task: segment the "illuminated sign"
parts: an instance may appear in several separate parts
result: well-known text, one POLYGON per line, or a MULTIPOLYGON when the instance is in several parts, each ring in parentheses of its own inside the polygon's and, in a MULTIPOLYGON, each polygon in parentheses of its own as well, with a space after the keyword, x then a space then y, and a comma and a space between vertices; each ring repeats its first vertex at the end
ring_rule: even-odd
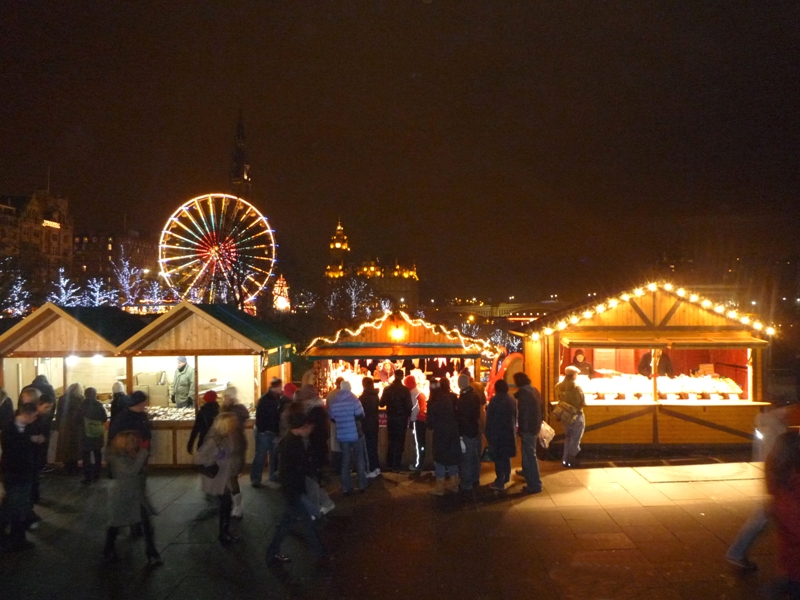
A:
POLYGON ((47 220, 43 220, 42 224, 44 227, 48 227, 58 229, 62 228, 61 227, 60 223, 53 221, 47 220))

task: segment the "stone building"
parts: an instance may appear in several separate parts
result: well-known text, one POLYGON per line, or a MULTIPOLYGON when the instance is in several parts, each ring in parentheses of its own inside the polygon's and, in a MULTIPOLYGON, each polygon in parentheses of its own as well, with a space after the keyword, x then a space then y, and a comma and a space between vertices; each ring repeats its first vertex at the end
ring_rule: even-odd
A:
POLYGON ((331 283, 346 277, 356 277, 368 280, 378 296, 392 299, 398 308, 413 310, 418 307, 419 283, 415 265, 402 264, 396 260, 392 263, 383 263, 377 258, 365 260, 357 263, 349 261, 350 245, 340 221, 329 245, 329 258, 325 273, 326 280, 331 283))
POLYGON ((19 258, 20 266, 27 275, 33 278, 35 284, 42 284, 57 279, 59 268, 71 269, 73 256, 72 250, 73 220, 69 212, 69 204, 67 198, 54 196, 43 190, 38 190, 30 196, 0 196, 0 255, 19 258))

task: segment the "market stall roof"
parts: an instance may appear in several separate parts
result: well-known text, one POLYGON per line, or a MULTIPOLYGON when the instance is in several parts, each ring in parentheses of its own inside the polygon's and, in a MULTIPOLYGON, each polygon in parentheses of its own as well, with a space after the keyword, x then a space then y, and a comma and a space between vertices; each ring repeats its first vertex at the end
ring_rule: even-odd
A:
POLYGON ((196 305, 184 300, 117 347, 119 353, 139 355, 207 355, 264 354, 268 356, 268 367, 290 361, 294 349, 292 341, 273 331, 265 324, 247 313, 226 305, 196 305))
POLYGON ((751 348, 768 346, 769 342, 752 336, 738 338, 716 337, 680 337, 676 338, 670 337, 660 337, 641 339, 626 337, 582 337, 564 336, 559 340, 563 346, 571 348, 612 348, 645 349, 668 349, 673 348, 682 349, 723 348, 751 348))
POLYGON ((766 324, 755 316, 742 313, 728 305, 710 300, 683 288, 665 282, 651 283, 600 302, 596 301, 554 313, 534 323, 535 328, 527 332, 535 340, 558 333, 562 343, 574 347, 642 347, 706 348, 711 347, 752 348, 765 346, 769 343, 763 337, 775 335, 775 328, 766 324))
POLYGON ((50 356, 92 354, 114 354, 117 346, 125 340, 145 327, 147 323, 141 318, 127 313, 119 308, 106 306, 94 307, 60 307, 51 303, 47 303, 32 313, 0 336, 0 355, 9 356, 50 356))
POLYGON ((449 330, 441 325, 433 324, 421 319, 413 319, 402 310, 395 313, 388 311, 378 319, 364 323, 355 329, 346 328, 339 331, 331 338, 319 337, 312 341, 303 354, 311 360, 342 359, 347 360, 361 359, 442 358, 476 358, 480 357, 493 358, 501 351, 488 341, 465 336, 456 330, 449 330))

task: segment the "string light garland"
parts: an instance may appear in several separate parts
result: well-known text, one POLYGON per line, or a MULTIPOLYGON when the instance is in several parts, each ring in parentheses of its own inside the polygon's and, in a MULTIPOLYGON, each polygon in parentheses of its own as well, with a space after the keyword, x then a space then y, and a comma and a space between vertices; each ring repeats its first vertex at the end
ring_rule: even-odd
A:
MULTIPOLYGON (((565 329, 568 323, 576 326, 583 320, 591 319, 596 315, 610 311, 629 302, 633 299, 645 296, 645 290, 652 292, 662 289, 711 313, 742 325, 749 326, 755 331, 764 333, 769 336, 775 335, 777 329, 773 326, 766 326, 761 322, 746 315, 742 315, 735 309, 726 310, 725 305, 712 302, 709 298, 701 298, 697 293, 691 293, 682 287, 677 289, 670 283, 649 283, 630 292, 623 293, 591 308, 585 308, 582 312, 578 312, 559 321, 555 326, 559 330, 565 329)), ((548 326, 531 333, 532 341, 538 341, 544 336, 551 336, 555 331, 554 327, 548 326)))
MULTIPOLYGON (((488 341, 465 336, 456 329, 449 330, 441 325, 429 323, 421 319, 413 319, 403 311, 397 311, 407 324, 413 327, 424 327, 436 335, 445 335, 449 341, 458 341, 464 350, 471 351, 477 350, 484 356, 493 360, 500 352, 495 345, 488 341)), ((321 344, 336 345, 344 336, 355 337, 361 334, 366 328, 380 329, 395 312, 387 311, 379 318, 370 322, 364 322, 356 329, 344 328, 339 330, 333 338, 329 338, 322 336, 313 339, 304 352, 307 352, 316 346, 321 344)), ((390 335, 395 340, 394 336, 399 334, 390 335)))

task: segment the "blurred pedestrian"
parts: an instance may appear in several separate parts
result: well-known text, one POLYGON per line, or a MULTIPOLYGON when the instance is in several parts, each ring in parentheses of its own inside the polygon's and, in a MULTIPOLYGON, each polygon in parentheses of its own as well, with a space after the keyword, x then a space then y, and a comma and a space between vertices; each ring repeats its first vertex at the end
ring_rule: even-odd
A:
POLYGON ((66 393, 59 398, 55 416, 55 426, 58 432, 58 436, 56 448, 56 462, 63 463, 68 474, 74 474, 77 470, 78 461, 82 459, 81 449, 83 434, 83 418, 81 407, 84 397, 83 387, 78 383, 73 383, 67 388, 66 393))
POLYGON ((194 459, 196 464, 213 468, 216 464, 216 473, 201 474, 201 486, 204 493, 218 497, 220 502, 219 523, 219 540, 224 546, 238 540, 230 533, 230 527, 233 504, 232 490, 231 486, 234 462, 239 460, 234 458, 236 448, 239 424, 236 415, 231 412, 220 412, 212 426, 202 445, 198 449, 194 459))
MULTIPOLYGON (((753 443, 753 461, 758 462, 765 462, 772 451, 779 436, 787 431, 787 420, 791 412, 796 408, 796 404, 779 400, 770 409, 757 415, 755 421, 756 433, 753 443)), ((769 523, 768 508, 764 503, 759 502, 726 552, 726 560, 733 565, 744 571, 756 571, 758 566, 747 558, 747 551, 752 544, 765 529, 769 523)))
POLYGON ((113 439, 119 432, 124 431, 132 430, 137 432, 141 438, 143 447, 149 450, 152 436, 152 427, 147 413, 147 409, 149 405, 149 398, 143 391, 135 391, 131 395, 128 401, 126 408, 117 414, 111 421, 108 432, 108 443, 110 444, 113 439))
POLYGON ((4 389, 0 386, 0 432, 2 430, 14 421, 15 413, 13 400, 9 397, 4 389))
POLYGON ((516 456, 516 430, 517 410, 516 401, 508 394, 509 386, 505 380, 501 379, 496 382, 494 390, 495 394, 490 400, 487 408, 486 437, 495 465, 496 480, 488 487, 496 491, 504 491, 506 484, 510 481, 511 471, 511 458, 516 456))
POLYGON ((37 411, 36 419, 26 427, 26 433, 32 436, 41 436, 42 442, 34 445, 34 459, 37 475, 33 480, 31 492, 31 509, 26 524, 29 531, 37 529, 42 519, 35 511, 35 505, 41 501, 40 490, 40 474, 46 465, 50 428, 53 410, 53 403, 52 396, 41 394, 40 390, 31 386, 26 386, 21 392, 18 400, 20 407, 24 404, 30 404, 36 407, 37 411))
POLYGON ((533 387, 529 378, 525 373, 519 372, 514 374, 514 382, 518 389, 514 396, 517 400, 518 416, 518 431, 521 439, 522 469, 517 472, 526 479, 526 484, 522 489, 523 493, 532 494, 541 493, 542 485, 536 452, 536 444, 543 420, 544 408, 539 390, 533 387))
POLYGON ((108 419, 106 411, 102 404, 98 401, 96 388, 88 387, 85 391, 85 396, 81 406, 83 418, 83 432, 82 449, 84 478, 83 483, 88 484, 98 480, 102 462, 102 451, 104 444, 105 424, 108 419))
POLYGON ((328 463, 328 451, 330 423, 329 414, 324 402, 317 392, 315 387, 310 384, 304 384, 297 392, 297 400, 300 404, 307 419, 313 426, 308 439, 308 448, 312 471, 316 480, 321 480, 322 470, 328 463))
POLYGON ((239 519, 243 518, 243 499, 238 480, 243 468, 245 456, 247 451, 247 441, 244 431, 245 425, 249 417, 249 411, 238 401, 236 388, 230 387, 223 392, 223 402, 219 413, 229 412, 235 415, 237 426, 233 438, 234 442, 233 451, 230 457, 230 475, 231 479, 230 486, 232 493, 232 508, 231 517, 239 519))
POLYGON ((434 470, 436 481, 435 488, 428 493, 440 496, 445 494, 445 477, 449 474, 451 481, 451 491, 457 491, 459 484, 459 466, 462 456, 462 450, 456 413, 456 395, 450 391, 449 379, 443 378, 439 381, 435 380, 431 382, 431 397, 428 406, 428 412, 426 426, 434 432, 432 441, 433 449, 434 470))
POLYGON ((109 445, 107 459, 113 475, 109 490, 108 501, 109 516, 104 555, 109 562, 118 562, 119 558, 116 553, 115 542, 121 527, 131 526, 132 530, 141 528, 144 535, 148 565, 155 566, 163 563, 154 543, 154 533, 150 518, 153 512, 145 494, 146 482, 145 464, 149 453, 138 431, 126 430, 118 432, 109 445))
POLYGON ((207 390, 203 396, 203 402, 198 411, 187 445, 187 453, 193 454, 196 441, 197 447, 201 446, 213 423, 220 410, 217 393, 212 390, 207 390))
POLYGON ((785 598, 796 599, 800 598, 800 437, 797 428, 782 434, 777 439, 772 452, 768 457, 765 465, 767 488, 773 499, 771 510, 776 526, 776 553, 778 578, 772 585, 770 598, 785 598))
POLYGON ((554 411, 564 427, 565 435, 562 463, 566 468, 573 468, 577 466, 576 458, 580 450, 580 442, 585 429, 585 419, 583 411, 585 404, 584 394, 580 386, 576 385, 576 376, 580 372, 578 368, 569 365, 565 371, 564 379, 555 386, 555 394, 559 403, 554 411))
POLYGON ((310 514, 301 498, 306 492, 306 479, 310 473, 306 441, 314 425, 308 422, 301 405, 292 405, 289 409, 288 419, 290 428, 287 434, 280 442, 281 448, 279 454, 279 479, 286 504, 266 553, 267 564, 271 567, 276 567, 291 561, 288 556, 281 554, 281 544, 295 524, 299 525, 302 533, 311 549, 318 566, 326 566, 328 560, 327 551, 316 530, 310 514))

